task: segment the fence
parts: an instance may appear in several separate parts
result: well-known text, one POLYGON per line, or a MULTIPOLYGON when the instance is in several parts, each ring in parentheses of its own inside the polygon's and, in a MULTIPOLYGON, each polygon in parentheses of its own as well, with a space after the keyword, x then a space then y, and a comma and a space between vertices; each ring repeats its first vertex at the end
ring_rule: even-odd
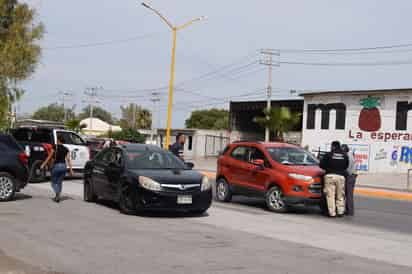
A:
POLYGON ((228 137, 220 136, 206 135, 205 138, 205 157, 215 157, 219 155, 230 142, 230 138, 228 137))

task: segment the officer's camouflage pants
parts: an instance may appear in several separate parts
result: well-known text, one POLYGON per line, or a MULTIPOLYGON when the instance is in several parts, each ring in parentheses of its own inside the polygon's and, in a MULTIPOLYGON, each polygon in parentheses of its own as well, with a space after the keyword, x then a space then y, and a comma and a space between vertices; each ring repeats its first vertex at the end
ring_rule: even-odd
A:
POLYGON ((329 215, 333 217, 337 214, 342 216, 345 212, 345 179, 343 176, 334 174, 326 174, 324 182, 324 191, 326 198, 328 209, 329 215))

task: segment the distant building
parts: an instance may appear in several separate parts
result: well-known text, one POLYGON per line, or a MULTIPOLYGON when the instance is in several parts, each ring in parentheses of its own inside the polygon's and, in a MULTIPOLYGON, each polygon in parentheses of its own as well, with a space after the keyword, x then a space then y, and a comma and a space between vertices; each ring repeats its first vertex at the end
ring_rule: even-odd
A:
POLYGON ((98 136, 102 135, 109 132, 110 131, 114 132, 118 131, 122 131, 121 130, 120 126, 112 125, 97 118, 86 118, 81 121, 81 125, 85 125, 87 127, 82 130, 85 135, 98 136))
MULTIPOLYGON (((232 101, 230 104, 230 123, 231 141, 244 140, 252 140, 263 141, 265 136, 265 129, 253 121, 255 117, 264 116, 263 112, 266 107, 267 101, 240 101, 236 102, 232 101)), ((282 100, 272 100, 271 105, 273 107, 288 107, 292 112, 303 113, 303 99, 286 99, 282 100)), ((301 142, 302 123, 299 123, 292 131, 285 135, 285 139, 287 142, 300 144, 301 142)), ((271 138, 273 141, 273 132, 271 138)))
POLYGON ((388 89, 384 90, 331 91, 315 92, 306 92, 300 95, 304 96, 303 133, 302 146, 308 146, 313 151, 328 150, 332 141, 338 140, 349 145, 355 155, 356 166, 359 171, 372 173, 381 172, 405 173, 412 168, 412 111, 412 89, 388 89))

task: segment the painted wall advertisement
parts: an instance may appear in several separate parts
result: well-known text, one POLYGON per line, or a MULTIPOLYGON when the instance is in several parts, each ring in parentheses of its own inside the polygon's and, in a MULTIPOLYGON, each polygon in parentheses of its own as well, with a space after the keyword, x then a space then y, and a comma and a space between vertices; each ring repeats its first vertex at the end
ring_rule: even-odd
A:
POLYGON ((356 170, 361 171, 369 171, 370 148, 370 146, 366 144, 348 144, 349 147, 351 151, 354 155, 356 170))

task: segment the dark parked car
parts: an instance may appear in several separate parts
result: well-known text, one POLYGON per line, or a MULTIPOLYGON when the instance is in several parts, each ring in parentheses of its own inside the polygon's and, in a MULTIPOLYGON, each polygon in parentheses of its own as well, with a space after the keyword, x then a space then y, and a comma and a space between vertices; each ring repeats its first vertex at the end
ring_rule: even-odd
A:
POLYGON ((8 201, 14 198, 15 193, 19 191, 26 186, 28 179, 28 170, 27 166, 28 162, 28 158, 26 154, 22 149, 16 142, 13 137, 0 133, 0 201, 8 201))
POLYGON ((118 203, 121 211, 126 214, 135 214, 145 210, 183 211, 198 214, 206 212, 212 203, 212 185, 206 177, 195 171, 191 170, 192 165, 186 165, 171 153, 153 145, 133 144, 128 144, 105 149, 86 165, 84 184, 84 201, 93 202, 98 198, 112 200, 118 203))

